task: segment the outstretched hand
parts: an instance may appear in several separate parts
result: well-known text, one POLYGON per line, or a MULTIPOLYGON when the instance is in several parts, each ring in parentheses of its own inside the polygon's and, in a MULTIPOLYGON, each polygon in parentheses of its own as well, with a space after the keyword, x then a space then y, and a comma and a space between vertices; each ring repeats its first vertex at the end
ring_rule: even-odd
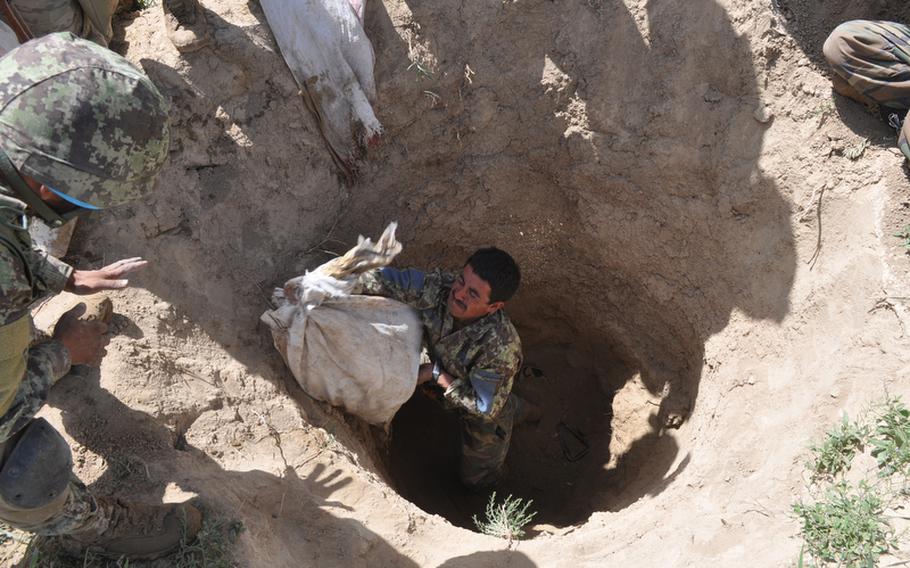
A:
POLYGON ((123 259, 97 270, 74 270, 65 288, 69 292, 81 295, 91 294, 101 291, 122 289, 128 286, 129 280, 123 277, 134 271, 144 268, 149 263, 140 257, 123 259))

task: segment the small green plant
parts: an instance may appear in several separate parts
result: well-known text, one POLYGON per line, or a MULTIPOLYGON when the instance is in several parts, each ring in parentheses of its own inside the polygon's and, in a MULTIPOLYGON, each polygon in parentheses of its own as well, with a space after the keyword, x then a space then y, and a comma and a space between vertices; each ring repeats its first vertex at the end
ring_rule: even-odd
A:
POLYGON ((885 505, 882 496, 871 486, 864 481, 860 483, 857 491, 853 491, 846 482, 841 481, 827 490, 823 498, 812 504, 797 503, 792 507, 802 524, 802 532, 806 549, 816 561, 833 562, 845 567, 873 567, 880 556, 896 545, 893 530, 884 516, 885 505))
POLYGON ((910 225, 906 225, 900 232, 894 234, 894 236, 902 240, 902 245, 910 254, 910 225))
POLYGON ((532 499, 525 501, 520 498, 514 498, 511 494, 499 504, 496 503, 496 495, 495 490, 491 495, 486 508, 484 521, 482 521, 475 515, 473 519, 476 526, 480 532, 488 535, 507 539, 510 541, 524 537, 524 528, 536 515, 536 511, 527 511, 533 503, 532 499))
POLYGON ((825 478, 832 478, 849 468, 855 454, 863 449, 863 441, 868 432, 867 428, 856 423, 851 422, 845 413, 840 424, 827 433, 825 438, 821 443, 811 446, 812 457, 809 465, 814 479, 825 478))
POLYGON ((874 426, 869 443, 872 448, 872 455, 877 461, 880 476, 886 477, 896 473, 910 474, 910 427, 910 411, 899 398, 889 398, 877 412, 874 426))
POLYGON ((852 161, 858 160, 863 154, 867 148, 871 145, 868 139, 864 139, 860 142, 852 145, 846 148, 843 152, 844 156, 852 161))
POLYGON ((829 99, 821 102, 808 114, 814 118, 817 118, 821 120, 825 119, 835 111, 835 107, 833 101, 829 99))

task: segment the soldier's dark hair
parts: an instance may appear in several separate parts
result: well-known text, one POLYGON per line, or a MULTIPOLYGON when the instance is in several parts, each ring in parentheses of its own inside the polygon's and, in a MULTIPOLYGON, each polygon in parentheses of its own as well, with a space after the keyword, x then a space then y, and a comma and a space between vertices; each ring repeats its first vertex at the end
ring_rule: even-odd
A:
POLYGON ((475 273, 490 285, 490 303, 510 300, 519 287, 521 277, 519 267, 512 257, 503 250, 493 247, 477 249, 470 257, 464 265, 470 265, 475 273))

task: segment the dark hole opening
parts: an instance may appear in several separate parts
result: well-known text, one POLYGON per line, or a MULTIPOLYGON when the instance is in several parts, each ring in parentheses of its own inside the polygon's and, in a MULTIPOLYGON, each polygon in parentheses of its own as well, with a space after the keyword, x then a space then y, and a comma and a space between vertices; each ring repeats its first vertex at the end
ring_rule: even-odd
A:
MULTIPOLYGON (((532 523, 542 530, 547 526, 561 528, 585 522, 594 511, 603 510, 604 500, 592 498, 591 490, 599 492, 610 483, 610 446, 613 393, 632 373, 618 358, 584 353, 572 345, 540 346, 525 341, 525 362, 544 372, 542 377, 530 372, 517 378, 513 390, 515 394, 540 406, 544 415, 538 423, 527 423, 515 427, 506 463, 506 475, 496 487, 497 501, 508 495, 534 500, 530 509, 538 512, 532 523)), ((475 493, 462 486, 458 478, 459 445, 461 433, 460 417, 418 390, 393 420, 385 466, 392 484, 401 495, 429 513, 441 515, 456 526, 477 531, 472 516, 482 517, 490 492, 475 493)))

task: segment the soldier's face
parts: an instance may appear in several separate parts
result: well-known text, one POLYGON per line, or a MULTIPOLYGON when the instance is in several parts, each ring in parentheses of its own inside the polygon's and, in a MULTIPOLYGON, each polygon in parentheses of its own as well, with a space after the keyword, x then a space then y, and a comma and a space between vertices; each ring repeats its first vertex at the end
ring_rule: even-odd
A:
POLYGON ((68 202, 48 189, 47 187, 28 175, 22 175, 23 179, 30 188, 38 194, 41 199, 59 213, 65 213, 76 208, 76 206, 68 202))
POLYGON ((489 302, 491 289, 488 283, 475 273, 471 265, 466 265, 453 284, 448 297, 448 308, 453 317, 457 320, 469 322, 481 318, 502 308, 504 304, 503 302, 489 302))

